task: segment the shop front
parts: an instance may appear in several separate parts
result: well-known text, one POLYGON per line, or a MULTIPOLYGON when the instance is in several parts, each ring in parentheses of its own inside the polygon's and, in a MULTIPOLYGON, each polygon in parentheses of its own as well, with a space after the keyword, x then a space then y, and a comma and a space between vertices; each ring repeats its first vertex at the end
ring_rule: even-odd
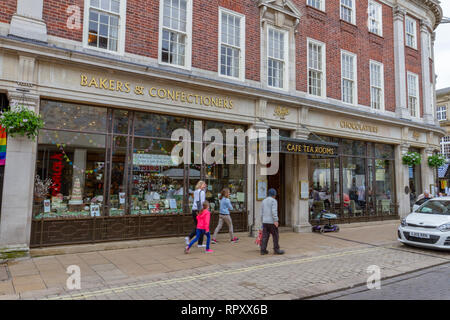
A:
MULTIPOLYGON (((227 129, 247 129, 242 125, 183 117, 49 100, 41 100, 40 111, 46 125, 39 133, 36 166, 36 179, 42 184, 49 178, 52 182, 46 194, 34 194, 32 228, 30 246, 35 247, 55 245, 187 235, 193 227, 190 211, 195 184, 201 179, 207 182, 206 198, 211 204, 212 211, 217 213, 219 206, 219 194, 223 188, 229 188, 231 192, 230 198, 234 209, 231 213, 235 231, 247 231, 247 173, 245 164, 178 164, 171 157, 171 151, 177 142, 171 140, 172 132, 177 129, 193 130, 194 125, 200 125, 204 130, 215 128, 223 131, 227 129)), ((217 225, 218 215, 213 213, 211 224, 217 225)), ((201 141, 202 153, 207 146, 206 141, 201 141)), ((196 150, 192 148, 192 160, 196 150)))
POLYGON ((339 147, 335 158, 327 158, 320 156, 309 156, 308 161, 310 189, 309 202, 311 220, 315 220, 319 213, 325 210, 336 214, 340 223, 348 223, 360 221, 368 221, 398 218, 398 204, 396 199, 395 174, 395 157, 393 145, 369 142, 340 138, 321 136, 320 140, 336 143, 339 147))

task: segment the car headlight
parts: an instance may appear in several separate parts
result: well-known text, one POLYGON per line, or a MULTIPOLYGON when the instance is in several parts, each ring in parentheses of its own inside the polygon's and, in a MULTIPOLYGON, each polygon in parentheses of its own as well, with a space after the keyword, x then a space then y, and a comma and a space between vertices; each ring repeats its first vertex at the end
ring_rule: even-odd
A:
POLYGON ((401 225, 402 227, 406 227, 407 226, 406 219, 407 218, 403 218, 401 221, 401 225))
POLYGON ((450 231, 450 223, 446 224, 444 224, 438 227, 438 228, 441 232, 445 232, 450 231))

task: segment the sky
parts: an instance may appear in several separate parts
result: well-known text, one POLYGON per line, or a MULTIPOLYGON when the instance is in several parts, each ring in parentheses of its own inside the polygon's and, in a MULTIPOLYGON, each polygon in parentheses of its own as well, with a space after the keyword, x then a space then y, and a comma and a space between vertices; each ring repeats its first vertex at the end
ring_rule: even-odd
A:
MULTIPOLYGON (((450 23, 439 25, 436 30, 436 37, 434 51, 435 49, 435 71, 437 75, 437 82, 436 89, 440 89, 450 87, 450 23)), ((450 17, 450 0, 441 0, 441 6, 443 9, 444 17, 450 17)))

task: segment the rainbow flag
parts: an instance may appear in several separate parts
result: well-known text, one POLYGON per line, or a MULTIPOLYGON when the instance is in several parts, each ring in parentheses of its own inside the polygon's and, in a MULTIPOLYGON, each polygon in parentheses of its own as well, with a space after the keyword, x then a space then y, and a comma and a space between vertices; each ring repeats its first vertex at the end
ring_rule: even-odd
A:
POLYGON ((6 145, 7 143, 6 132, 0 125, 0 166, 4 166, 5 165, 6 157, 6 145))

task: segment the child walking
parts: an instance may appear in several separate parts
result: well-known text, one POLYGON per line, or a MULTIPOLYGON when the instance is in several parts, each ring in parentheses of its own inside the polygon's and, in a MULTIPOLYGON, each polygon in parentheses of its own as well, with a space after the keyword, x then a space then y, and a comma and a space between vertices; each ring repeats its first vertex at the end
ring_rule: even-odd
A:
POLYGON ((205 200, 203 203, 203 209, 197 216, 197 222, 196 237, 186 246, 185 251, 186 255, 189 251, 192 245, 196 242, 204 235, 206 235, 207 239, 206 249, 205 253, 211 253, 214 251, 210 249, 210 246, 211 238, 209 229, 210 219, 209 202, 205 200))
POLYGON ((218 232, 221 230, 224 220, 228 226, 231 242, 237 242, 239 239, 233 235, 233 226, 232 221, 229 210, 233 210, 231 202, 229 198, 230 194, 230 189, 226 188, 222 190, 220 200, 219 221, 212 238, 212 243, 216 245, 217 241, 216 239, 218 232))

